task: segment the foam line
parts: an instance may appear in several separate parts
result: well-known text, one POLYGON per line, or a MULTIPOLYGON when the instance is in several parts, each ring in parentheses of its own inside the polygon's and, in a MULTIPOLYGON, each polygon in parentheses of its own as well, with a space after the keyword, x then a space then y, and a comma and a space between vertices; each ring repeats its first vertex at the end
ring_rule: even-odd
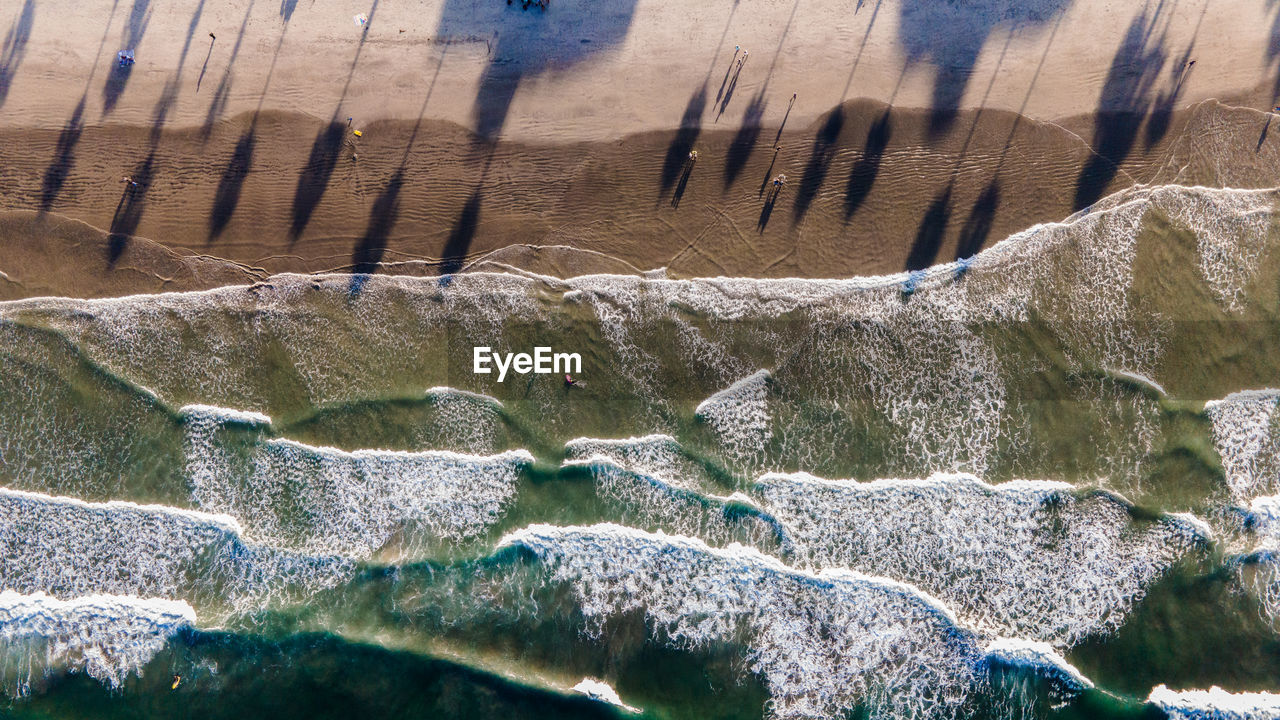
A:
POLYGON ((1071 687, 1078 690, 1094 688, 1094 683, 1058 653, 1051 645, 1041 642, 1010 638, 998 638, 987 644, 984 651, 989 662, 998 662, 1010 665, 1029 667, 1041 673, 1054 675, 1071 687))
POLYGON ((1146 701, 1163 710, 1169 717, 1178 720, 1273 720, 1280 717, 1280 695, 1267 692, 1252 692, 1232 693, 1215 686, 1207 690, 1174 691, 1162 684, 1152 689, 1146 701))
POLYGON ((608 683, 592 678, 586 677, 570 689, 583 694, 595 700, 610 704, 632 713, 641 713, 642 709, 625 704, 620 698, 617 693, 608 683))
POLYGON ((622 505, 631 515, 629 523, 660 527, 684 535, 696 536, 714 544, 722 545, 734 540, 746 542, 752 546, 773 548, 784 535, 776 520, 761 510, 754 500, 739 492, 726 496, 692 490, 659 476, 625 468, 607 455, 592 455, 585 458, 564 460, 563 467, 583 467, 592 474, 600 495, 622 505), (749 508, 750 512, 740 515, 729 513, 734 505, 749 508))

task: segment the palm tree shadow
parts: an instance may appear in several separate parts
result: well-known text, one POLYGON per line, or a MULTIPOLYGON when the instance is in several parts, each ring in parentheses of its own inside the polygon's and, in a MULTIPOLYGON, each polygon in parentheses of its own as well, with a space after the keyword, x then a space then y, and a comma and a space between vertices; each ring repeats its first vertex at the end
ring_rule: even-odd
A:
POLYGON ((757 140, 761 132, 761 123, 766 104, 763 88, 750 102, 745 111, 741 125, 727 151, 723 184, 726 189, 737 179, 753 151, 757 140))
POLYGON ((364 234, 354 247, 351 260, 352 273, 349 290, 352 295, 359 294, 370 277, 378 268, 384 257, 389 241, 391 232, 399 216, 399 196, 404 184, 404 172, 401 168, 395 172, 382 192, 375 201, 372 207, 368 226, 364 234))
POLYGON ((990 234, 996 212, 1000 202, 1000 185, 994 178, 986 187, 975 202, 970 214, 961 228, 955 256, 956 261, 971 257, 981 250, 990 234))
POLYGON ((870 126, 861 156, 852 166, 846 187, 844 213, 846 223, 865 201, 877 179, 885 151, 892 135, 891 110, 887 107, 880 117, 870 126))
POLYGON ((798 225, 809 209, 828 173, 837 148, 837 144, 844 122, 844 113, 843 106, 838 106, 828 114, 826 121, 814 140, 809 161, 797 189, 792 222, 793 226, 798 225))
POLYGON ((941 247, 945 229, 949 221, 951 212, 950 205, 953 187, 949 186, 935 198, 924 213, 906 263, 906 270, 911 271, 923 270, 933 264, 941 247))
POLYGON ((211 243, 224 231, 238 205, 244 183, 250 171, 256 142, 256 129, 252 125, 238 140, 232 155, 220 178, 209 219, 209 228, 206 242, 211 243))
MULTIPOLYGON (((136 48, 146 31, 150 18, 150 0, 135 0, 121 38, 122 50, 132 50, 136 48)), ((124 64, 117 62, 112 67, 103 89, 103 108, 102 113, 104 117, 113 111, 130 78, 133 67, 132 63, 124 64)))
POLYGON ((684 112, 680 126, 668 147, 662 169, 660 195, 665 194, 676 182, 686 163, 701 129, 701 118, 706 106, 707 94, 706 84, 702 84, 691 96, 684 112))
POLYGON ((1159 38, 1152 44, 1151 32, 1156 21, 1155 17, 1149 19, 1144 9, 1131 22, 1121 46, 1113 60, 1103 86, 1095 116, 1092 152, 1077 177, 1073 208, 1077 210, 1086 208, 1101 198, 1135 145, 1140 127, 1150 105, 1150 91, 1165 60, 1163 41, 1159 38))
POLYGON ((444 246, 441 257, 440 271, 442 276, 449 276, 461 270, 477 231, 480 215, 482 194, 478 186, 469 197, 444 246))
POLYGON ((75 148, 84 130, 84 114, 87 98, 82 96, 71 117, 60 132, 56 145, 54 157, 47 168, 43 177, 40 201, 40 213, 46 213, 51 209, 66 181, 75 162, 75 148))
POLYGON ((4 38, 3 45, 0 49, 0 106, 3 106, 13 79, 24 57, 34 21, 35 0, 26 0, 19 17, 4 38))
POLYGON ((108 267, 113 268, 130 243, 140 223, 146 201, 146 197, 151 187, 154 172, 155 154, 154 149, 142 163, 135 168, 130 176, 136 185, 127 184, 115 211, 109 230, 108 239, 108 267))
POLYGON ((316 135, 307 160, 298 178, 291 210, 291 220, 289 234, 290 245, 297 241, 308 224, 332 177, 345 137, 346 125, 332 119, 316 135))

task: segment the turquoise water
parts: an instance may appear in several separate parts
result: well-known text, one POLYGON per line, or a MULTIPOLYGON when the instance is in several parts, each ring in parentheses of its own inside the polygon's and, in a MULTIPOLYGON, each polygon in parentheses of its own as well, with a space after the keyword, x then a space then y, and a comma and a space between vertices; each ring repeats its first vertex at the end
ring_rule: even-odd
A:
POLYGON ((279 276, 259 286, 95 301, 46 298, 0 304, 0 580, 1 682, 11 717, 285 716, 580 717, 775 717, 1151 717, 1252 704, 1255 717, 1274 717, 1280 665, 1280 396, 1280 262, 1273 225, 1274 193, 1165 187, 1128 191, 1062 223, 1035 227, 969 260, 909 276, 832 281, 463 275, 440 279, 279 276), (583 356, 576 387, 555 375, 474 375, 473 346, 520 353, 541 345, 583 356), (1174 695, 1219 686, 1229 695, 1174 695))

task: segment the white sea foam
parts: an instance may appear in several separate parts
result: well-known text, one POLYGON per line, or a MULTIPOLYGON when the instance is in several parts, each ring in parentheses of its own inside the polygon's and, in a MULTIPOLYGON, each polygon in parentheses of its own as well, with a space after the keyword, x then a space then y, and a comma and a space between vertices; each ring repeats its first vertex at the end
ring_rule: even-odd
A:
POLYGON ((988 661, 1028 667, 1041 674, 1051 676, 1073 689, 1080 690, 1093 688, 1094 684, 1075 667, 1059 654, 1051 645, 1041 642, 1009 638, 998 638, 987 644, 985 651, 988 661))
POLYGON ((735 382, 731 386, 712 395, 700 403, 696 409, 696 415, 710 424, 729 457, 750 467, 756 467, 762 462, 767 444, 772 436, 771 420, 768 405, 768 389, 771 376, 768 370, 759 370, 754 373, 735 382))
POLYGON ((498 399, 489 396, 446 387, 433 387, 424 394, 434 410, 429 423, 420 436, 420 440, 425 443, 434 443, 472 453, 491 453, 498 447, 498 434, 502 404, 498 399))
POLYGON ((759 548, 774 549, 778 544, 778 528, 773 518, 759 511, 753 500, 740 493, 724 496, 694 491, 657 475, 620 467, 612 458, 602 455, 594 455, 586 458, 565 460, 565 466, 581 466, 591 471, 600 495, 621 506, 627 524, 698 537, 712 544, 722 545, 732 541, 740 541, 759 548), (752 512, 741 512, 743 507, 750 508, 752 512))
POLYGON ((243 543, 239 523, 231 517, 156 505, 139 505, 127 502, 90 503, 76 499, 0 488, 0 588, 26 593, 46 592, 63 599, 96 594, 182 598, 217 615, 261 607, 273 598, 298 590, 309 591, 335 584, 352 570, 349 563, 290 554, 243 543))
POLYGON ((193 500, 202 508, 235 516, 246 525, 246 537, 258 543, 289 548, 313 554, 337 555, 359 559, 368 558, 399 534, 402 547, 411 553, 416 542, 438 539, 459 541, 477 536, 497 521, 514 495, 520 469, 534 460, 526 450, 510 451, 491 456, 474 456, 445 451, 411 452, 375 450, 344 451, 332 448, 316 447, 284 439, 258 440, 243 457, 220 442, 217 423, 188 423, 187 450, 193 500))
POLYGON ((671 486, 692 490, 703 490, 707 487, 703 471, 685 456, 679 443, 673 436, 661 434, 621 439, 577 438, 565 443, 565 454, 568 462, 583 462, 598 458, 604 459, 618 467, 637 473, 661 478, 671 486))
POLYGON ((1280 717, 1280 695, 1267 692, 1250 692, 1232 693, 1215 686, 1207 690, 1174 691, 1162 684, 1152 689, 1147 700, 1161 709, 1171 718, 1185 720, 1274 720, 1280 717))
POLYGON ((83 672, 115 689, 131 673, 138 673, 163 648, 170 637, 196 621, 195 611, 186 602, 99 594, 60 600, 40 592, 24 594, 6 590, 0 593, 0 656, 4 657, 0 672, 6 690, 15 695, 27 695, 34 683, 53 672, 83 672))
POLYGON ((1116 628, 1154 579, 1205 537, 1201 525, 1170 516, 1144 526, 1135 523, 1121 499, 1100 493, 1078 497, 1071 485, 1055 482, 1014 481, 993 487, 970 475, 936 475, 924 480, 830 481, 802 474, 766 474, 756 485, 766 510, 778 519, 801 564, 808 567, 847 567, 875 575, 905 579, 946 600, 968 624, 995 635, 1009 635, 1069 646, 1092 634, 1116 628))
POLYGON ((1263 616, 1280 630, 1280 495, 1256 497, 1250 504, 1246 517, 1257 539, 1257 544, 1252 554, 1253 562, 1241 567, 1242 572, 1252 569, 1251 583, 1258 599, 1263 616))
POLYGON ((1276 411, 1280 398, 1280 389, 1239 391, 1221 399, 1206 403, 1205 410, 1212 422, 1214 444, 1222 460, 1226 480, 1235 505, 1248 507, 1244 514, 1257 540, 1253 562, 1241 566, 1242 576, 1255 592, 1263 616, 1280 628, 1280 502, 1275 499, 1280 496, 1280 418, 1276 411))
POLYGON ((1276 409, 1280 401, 1280 389, 1239 391, 1222 399, 1206 402, 1205 411, 1211 420, 1214 444, 1222 460, 1228 486, 1237 501, 1246 501, 1258 495, 1280 492, 1280 425, 1277 421, 1276 409))
POLYGON ((506 536, 500 545, 525 547, 548 565, 553 580, 570 583, 575 589, 585 618, 598 630, 609 616, 642 610, 653 628, 679 646, 697 646, 742 638, 749 648, 749 667, 762 677, 772 696, 770 711, 779 718, 826 718, 863 704, 877 717, 906 714, 943 715, 955 710, 982 676, 983 654, 973 633, 959 626, 944 605, 907 584, 847 571, 829 571, 816 574, 790 569, 771 557, 738 545, 716 550, 693 538, 647 533, 614 525, 562 528, 537 524, 506 536))
POLYGON ((1194 233, 1198 244, 1200 270, 1222 307, 1233 312, 1243 311, 1247 303, 1246 288, 1256 275, 1267 247, 1272 220, 1273 196, 1265 191, 1238 191, 1229 191, 1185 193, 1174 197, 1167 193, 1154 194, 1157 205, 1174 223, 1194 233))
POLYGON ((1280 495, 1273 495, 1254 498, 1250 504, 1250 515, 1256 531, 1266 542, 1271 543, 1280 549, 1280 495))
POLYGON ((608 683, 592 678, 586 677, 571 689, 599 701, 613 705, 632 713, 641 713, 642 709, 625 704, 620 698, 617 693, 608 683))
POLYGON ((255 411, 247 411, 200 404, 192 404, 181 407, 179 413, 193 422, 210 422, 223 424, 230 423, 241 423, 247 425, 258 425, 269 426, 273 423, 269 416, 255 411))

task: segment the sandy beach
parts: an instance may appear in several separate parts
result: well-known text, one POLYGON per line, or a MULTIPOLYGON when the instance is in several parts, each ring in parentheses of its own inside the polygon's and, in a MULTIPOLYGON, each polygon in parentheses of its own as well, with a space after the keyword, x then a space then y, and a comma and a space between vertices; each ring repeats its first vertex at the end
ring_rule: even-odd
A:
POLYGON ((94 295, 218 285, 283 271, 442 272, 509 266, 560 275, 666 269, 671 275, 843 276, 898 272, 966 256, 1036 222, 1055 221, 1133 183, 1272 187, 1279 145, 1269 134, 1279 59, 1269 43, 1276 14, 1264 4, 985 1, 969 4, 757 0, 688 4, 661 0, 553 1, 546 10, 501 2, 152 4, 146 0, 27 0, 5 8, 0 66, 0 223, 8 250, 0 261, 0 294, 6 297, 52 294, 94 295), (117 64, 120 50, 133 50, 134 65, 117 64), (787 178, 771 203, 773 177, 787 178))

